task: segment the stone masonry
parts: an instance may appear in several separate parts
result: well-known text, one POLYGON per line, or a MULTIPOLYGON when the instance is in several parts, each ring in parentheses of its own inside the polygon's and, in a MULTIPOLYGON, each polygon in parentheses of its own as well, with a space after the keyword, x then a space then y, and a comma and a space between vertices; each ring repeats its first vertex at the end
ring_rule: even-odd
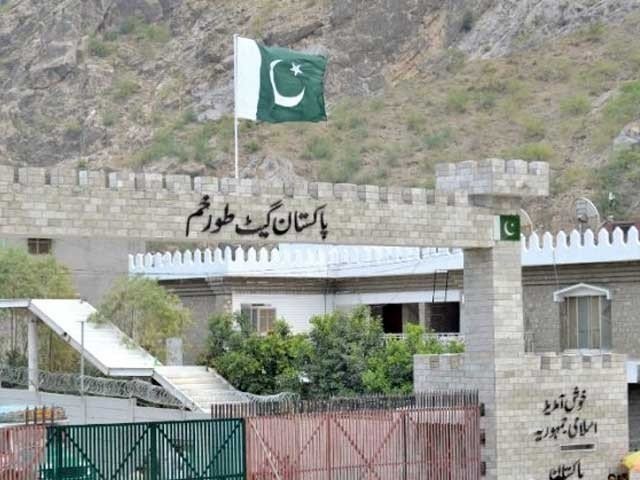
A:
MULTIPOLYGON (((483 459, 486 465, 486 477, 493 480, 569 478, 563 474, 574 471, 576 478, 599 479, 617 471, 620 461, 628 446, 627 397, 624 356, 611 354, 600 356, 525 356, 520 243, 496 241, 493 248, 467 248, 464 252, 462 330, 467 348, 464 354, 448 356, 416 356, 414 362, 414 388, 419 391, 464 385, 468 388, 478 388, 485 410, 482 426, 485 436, 483 459), (561 406, 545 414, 546 401, 561 406), (579 410, 576 404, 580 398, 581 402, 579 410)), ((510 186, 499 179, 483 180, 484 168, 464 163, 457 167, 458 177, 450 166, 440 168, 437 186, 442 189, 468 188, 471 203, 489 208, 496 214, 517 211, 520 199, 514 187, 526 194, 531 187, 517 182, 510 186)))
MULTIPOLYGON (((458 190, 451 181, 445 182, 449 188, 432 191, 418 188, 381 187, 366 185, 315 183, 284 184, 257 180, 202 177, 145 173, 86 171, 0 166, 0 235, 29 237, 80 237, 185 240, 186 218, 196 210, 201 197, 206 194, 212 198, 209 213, 219 217, 226 203, 240 219, 248 215, 255 219, 265 219, 269 204, 284 199, 284 212, 296 210, 312 213, 320 205, 326 204, 327 243, 411 246, 446 246, 488 248, 493 244, 493 219, 490 211, 470 204, 467 192, 458 190)), ((464 167, 446 166, 446 172, 458 171, 463 178, 489 185, 501 185, 501 193, 512 184, 512 194, 547 195, 548 166, 544 163, 494 159, 476 163, 464 162, 464 167)), ((291 232, 281 237, 239 237, 231 227, 223 228, 216 234, 200 233, 206 221, 206 216, 195 219, 189 240, 211 243, 249 241, 256 243, 293 242, 322 242, 316 230, 310 228, 299 233, 291 232)))
MULTIPOLYGON (((93 172, 0 167, 0 235, 11 237, 55 237, 108 238, 134 240, 185 240, 186 217, 195 212, 202 195, 209 195, 210 210, 195 219, 190 240, 237 243, 248 240, 257 243, 322 241, 315 228, 276 236, 275 226, 271 236, 239 236, 223 213, 226 204, 240 218, 264 219, 270 206, 282 199, 286 205, 284 212, 311 212, 323 205, 328 225, 327 242, 342 244, 453 247, 465 248, 464 292, 465 298, 463 315, 468 349, 463 375, 442 376, 440 383, 477 388, 487 408, 485 453, 488 478, 502 480, 522 478, 514 468, 511 452, 523 446, 512 446, 511 402, 516 388, 507 379, 515 378, 523 357, 522 287, 519 242, 497 242, 494 237, 495 214, 516 213, 523 196, 547 196, 549 171, 546 163, 490 159, 484 161, 438 166, 435 191, 401 188, 318 183, 288 185, 251 180, 220 179, 174 175, 93 172), (222 224, 215 234, 201 233, 209 213, 222 224)), ((273 220, 286 222, 281 213, 273 220)), ((424 385, 423 380, 416 378, 417 385, 424 385)))
MULTIPOLYGON (((495 412, 491 413, 491 406, 486 405, 486 415, 480 423, 487 435, 485 452, 491 450, 491 443, 496 441, 491 426, 495 425, 497 434, 497 460, 486 455, 482 458, 495 466, 487 471, 487 478, 535 480, 554 478, 553 473, 561 465, 572 466, 579 461, 583 478, 587 480, 607 479, 607 475, 620 473, 620 461, 628 450, 627 389, 624 367, 624 356, 616 354, 588 355, 527 354, 511 362, 511 368, 496 369, 495 379, 496 397, 495 412), (564 394, 566 408, 545 408, 564 394), (578 401, 573 402, 576 386, 579 392, 578 401), (550 429, 561 426, 555 434, 550 429)), ((472 387, 482 383, 472 362, 465 354, 433 356, 429 355, 415 356, 415 391, 439 388, 451 388, 462 383, 472 387)))

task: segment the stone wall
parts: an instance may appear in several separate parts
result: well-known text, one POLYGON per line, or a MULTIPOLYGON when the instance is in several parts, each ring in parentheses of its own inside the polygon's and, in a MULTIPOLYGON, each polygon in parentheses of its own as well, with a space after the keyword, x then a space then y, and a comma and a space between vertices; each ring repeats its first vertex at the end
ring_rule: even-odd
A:
MULTIPOLYGON (((286 222, 288 212, 306 212, 312 215, 319 206, 326 204, 325 219, 328 225, 327 243, 432 246, 491 247, 493 237, 493 219, 489 210, 471 206, 467 192, 387 187, 364 185, 317 183, 284 184, 270 181, 140 173, 71 170, 0 166, 0 235, 63 237, 84 237, 146 239, 185 239, 186 217, 195 212, 202 195, 209 195, 211 204, 206 214, 193 220, 191 238, 195 240, 272 242, 281 241, 323 243, 318 226, 277 236, 273 227, 263 231, 271 236, 239 236, 231 225, 222 226, 217 234, 201 233, 211 212, 213 219, 224 218, 223 209, 227 202, 240 224, 249 214, 257 223, 263 221, 271 204, 282 199, 286 205, 273 216, 286 222)), ((473 178, 487 185, 500 185, 500 193, 521 196, 525 190, 532 195, 547 194, 548 165, 538 162, 493 160, 478 162, 473 178), (508 192, 502 186, 513 182, 512 190, 508 192)), ((449 165, 446 186, 450 187, 457 167, 449 165)), ((464 178, 471 165, 465 162, 467 169, 459 172, 464 178)))
MULTIPOLYGON (((576 465, 576 479, 578 462, 585 479, 606 479, 609 473, 620 473, 620 460, 628 450, 627 391, 624 356, 613 354, 587 356, 546 354, 529 354, 522 358, 512 360, 512 370, 496 371, 496 401, 498 406, 496 424, 498 431, 496 477, 489 474, 489 478, 530 480, 554 478, 552 473, 563 466, 572 467, 576 465), (562 400, 561 394, 566 400, 564 407, 554 408, 554 402, 562 400), (573 400, 576 386, 578 390, 577 401, 573 400)), ((463 354, 451 355, 423 355, 414 357, 414 374, 415 390, 419 392, 437 388, 450 388, 462 384, 470 386, 478 383, 478 377, 463 354)), ((480 426, 486 430, 488 422, 485 416, 480 426)))
POLYGON ((535 351, 540 352, 551 351, 560 352, 560 311, 559 304, 553 301, 553 292, 580 283, 584 283, 608 289, 611 295, 611 308, 612 350, 616 353, 627 354, 631 358, 640 358, 640 342, 628 332, 634 331, 638 324, 638 312, 640 312, 640 282, 637 274, 640 262, 628 262, 584 264, 575 266, 541 267, 529 267, 523 269, 523 289, 525 324, 525 330, 533 332, 535 351))

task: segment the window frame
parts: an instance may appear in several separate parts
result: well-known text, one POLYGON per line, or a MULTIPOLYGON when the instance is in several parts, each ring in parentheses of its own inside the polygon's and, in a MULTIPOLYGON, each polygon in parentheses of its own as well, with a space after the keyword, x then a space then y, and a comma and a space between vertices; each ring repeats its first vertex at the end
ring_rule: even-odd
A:
POLYGON ((600 287, 581 283, 554 292, 553 297, 555 302, 560 303, 559 315, 560 323, 559 328, 561 351, 586 351, 590 350, 607 351, 612 350, 611 299, 610 290, 600 287), (597 322, 593 319, 597 316, 597 322))
POLYGON ((27 238, 27 250, 29 254, 34 255, 47 255, 52 254, 53 248, 53 240, 50 238, 27 238))
POLYGON ((241 304, 241 313, 247 315, 252 328, 259 334, 266 335, 272 330, 277 318, 277 312, 276 308, 270 305, 260 303, 252 304, 246 303, 248 304, 241 304), (272 317, 269 319, 264 319, 262 311, 266 314, 268 312, 272 312, 272 317))

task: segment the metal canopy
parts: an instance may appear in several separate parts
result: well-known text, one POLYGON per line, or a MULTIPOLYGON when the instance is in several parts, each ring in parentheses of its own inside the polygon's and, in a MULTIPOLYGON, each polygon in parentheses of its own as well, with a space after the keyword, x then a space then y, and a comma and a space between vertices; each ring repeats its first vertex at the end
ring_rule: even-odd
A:
POLYGON ((81 324, 85 321, 84 332, 84 342, 85 358, 101 371, 104 375, 115 377, 151 377, 155 366, 162 365, 159 361, 139 346, 123 332, 111 323, 101 324, 87 321, 90 315, 97 311, 94 307, 85 301, 74 299, 6 299, 0 301, 0 309, 19 308, 26 308, 76 350, 81 353, 81 324))

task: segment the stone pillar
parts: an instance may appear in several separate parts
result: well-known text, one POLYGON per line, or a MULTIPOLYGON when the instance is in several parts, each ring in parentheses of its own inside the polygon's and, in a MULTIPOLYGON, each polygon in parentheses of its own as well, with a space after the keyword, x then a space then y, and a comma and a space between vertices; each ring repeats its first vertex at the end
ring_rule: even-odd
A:
POLYGON ((38 333, 37 329, 38 325, 38 319, 31 315, 28 320, 27 330, 28 352, 28 369, 29 391, 38 391, 38 371, 39 367, 38 362, 38 333))
POLYGON ((502 447, 501 443, 509 441, 502 435, 501 424, 511 419, 504 420, 495 415, 500 408, 500 393, 503 389, 502 379, 509 376, 509 369, 512 373, 520 367, 520 360, 524 355, 524 345, 520 250, 520 242, 496 242, 494 249, 472 249, 464 251, 464 321, 462 325, 465 342, 465 364, 469 381, 479 390, 481 402, 485 404, 485 415, 482 426, 486 435, 486 444, 482 455, 487 467, 487 478, 498 478, 500 457, 496 454, 502 447))
POLYGON ((166 365, 171 366, 183 366, 183 343, 181 338, 177 337, 166 338, 166 365))
POLYGON ((430 326, 430 323, 427 318, 427 307, 426 303, 423 302, 418 304, 419 325, 426 329, 430 326))

